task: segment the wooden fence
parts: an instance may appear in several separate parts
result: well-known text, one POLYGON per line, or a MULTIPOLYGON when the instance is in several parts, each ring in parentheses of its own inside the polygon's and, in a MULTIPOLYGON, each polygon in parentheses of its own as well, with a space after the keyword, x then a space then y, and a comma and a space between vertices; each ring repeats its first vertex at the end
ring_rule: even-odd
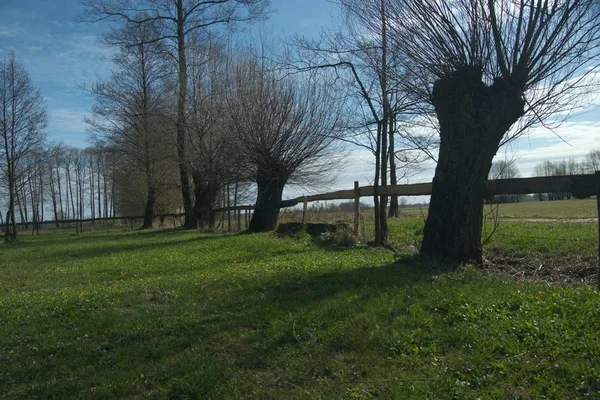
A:
MULTIPOLYGON (((598 279, 597 285, 600 290, 600 171, 596 171, 595 174, 589 174, 543 177, 521 178, 498 180, 491 180, 487 182, 487 200, 491 200, 497 195, 509 195, 551 193, 569 193, 576 198, 584 198, 596 195, 598 226, 598 250, 597 257, 598 279)), ((376 189, 372 186, 359 187, 358 182, 354 182, 354 189, 337 191, 309 196, 304 196, 282 201, 281 208, 292 207, 303 203, 302 223, 306 220, 307 202, 330 200, 347 200, 354 199, 354 233, 358 235, 360 215, 360 197, 373 196, 376 189)), ((388 196, 398 195, 403 196, 431 195, 432 189, 432 183, 422 183, 407 185, 391 185, 377 188, 379 195, 388 196)))
MULTIPOLYGON (((491 180, 487 182, 487 199, 491 200, 495 195, 514 195, 523 194, 554 193, 558 192, 569 193, 576 198, 584 198, 596 195, 598 200, 598 209, 600 210, 600 170, 594 174, 572 175, 544 177, 520 178, 499 180, 491 180)), ((335 191, 326 193, 307 196, 302 196, 281 201, 280 208, 286 208, 293 207, 299 204, 303 203, 303 212, 302 221, 306 220, 308 202, 332 200, 354 200, 354 225, 356 231, 360 215, 360 197, 374 196, 375 186, 366 186, 360 187, 356 181, 353 189, 335 191)), ((432 182, 426 183, 399 185, 390 185, 378 188, 379 195, 386 196, 411 196, 430 195, 432 190, 432 182)), ((40 225, 60 225, 76 223, 102 223, 108 221, 119 221, 123 224, 133 224, 134 220, 143 219, 143 216, 121 216, 105 218, 90 218, 82 220, 65 220, 36 222, 40 225)), ((219 208, 212 210, 216 213, 239 212, 244 211, 247 216, 254 208, 253 204, 233 207, 219 208)), ((182 218, 184 214, 164 214, 155 216, 155 218, 182 218)), ((26 225, 34 225, 32 221, 26 225)))
MULTIPOLYGON (((600 171, 593 174, 558 176, 508 179, 502 180, 491 180, 487 182, 487 199, 491 200, 497 195, 512 195, 562 192, 563 193, 571 193, 574 198, 583 198, 598 195, 600 188, 600 171)), ((303 215, 302 220, 305 222, 308 202, 331 200, 354 200, 355 212, 354 228, 356 234, 358 230, 358 224, 360 216, 360 207, 359 198, 373 196, 375 190, 374 186, 359 187, 358 182, 354 182, 354 189, 337 191, 321 194, 299 197, 282 201, 281 208, 292 207, 303 202, 303 215)), ((408 196, 431 195, 432 182, 404 185, 391 185, 378 188, 379 195, 388 196, 408 196)), ((598 196, 598 208, 600 211, 600 196, 598 196)))
MULTIPOLYGON (((595 174, 589 174, 543 177, 521 178, 498 180, 491 180, 487 182, 487 199, 491 200, 495 195, 509 195, 551 193, 569 193, 576 198, 584 198, 596 195, 598 215, 598 267, 599 271, 598 284, 600 288, 600 171, 596 171, 595 174)), ((308 206, 308 202, 331 200, 354 200, 354 233, 358 235, 360 216, 360 197, 374 196, 375 186, 368 186, 360 187, 356 181, 353 189, 336 191, 332 192, 283 200, 280 205, 281 208, 293 207, 301 203, 303 204, 302 223, 306 221, 308 206)), ((385 196, 409 196, 430 195, 432 190, 432 183, 418 183, 420 184, 392 185, 378 187, 378 194, 385 196)), ((120 220, 122 225, 128 223, 133 230, 133 221, 144 217, 140 216, 126 216, 124 217, 100 218, 95 219, 60 221, 44 221, 37 224, 46 225, 72 223, 97 223, 101 224, 105 221, 116 221, 120 220)), ((239 227, 242 210, 244 212, 247 227, 250 212, 254 209, 254 205, 243 205, 234 207, 214 209, 215 213, 229 213, 229 229, 231 229, 231 212, 233 212, 239 227)), ((175 218, 181 218, 184 214, 166 214, 156 216, 156 218, 172 218, 175 225, 175 218)))

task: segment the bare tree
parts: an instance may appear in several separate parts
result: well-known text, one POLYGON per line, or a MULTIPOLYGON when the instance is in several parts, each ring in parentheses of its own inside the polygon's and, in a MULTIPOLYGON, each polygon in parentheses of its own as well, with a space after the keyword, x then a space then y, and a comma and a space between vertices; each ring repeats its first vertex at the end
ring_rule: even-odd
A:
POLYGON ((396 50, 406 57, 414 71, 430 78, 425 83, 423 92, 434 107, 440 127, 440 148, 429 209, 420 253, 452 260, 482 262, 481 234, 483 201, 486 193, 485 184, 494 156, 501 145, 522 134, 534 123, 554 124, 570 113, 556 115, 557 111, 569 111, 581 103, 592 85, 600 47, 600 21, 596 0, 463 0, 449 1, 427 0, 390 0, 390 38, 396 50))
MULTIPOLYGON (((496 162, 493 162, 489 174, 489 179, 495 180, 504 179, 511 179, 519 177, 520 174, 516 165, 513 159, 507 159, 505 160, 500 160, 496 162)), ((519 201, 520 195, 496 195, 493 199, 493 203, 513 203, 519 201)))
MULTIPOLYGON (((164 117, 165 113, 166 93, 163 87, 163 79, 168 70, 165 65, 160 43, 151 41, 157 34, 155 25, 128 23, 120 33, 122 45, 113 60, 117 68, 108 80, 96 83, 90 90, 97 100, 92 110, 92 118, 85 119, 95 136, 96 141, 104 141, 130 161, 129 166, 142 173, 133 173, 124 177, 144 179, 141 185, 145 190, 143 229, 152 228, 157 192, 161 189, 160 178, 169 169, 165 166, 175 158, 169 150, 174 148, 170 139, 169 121, 164 117)), ((141 187, 137 183, 130 188, 141 187)), ((113 37, 117 37, 117 32, 113 32, 113 37)))
POLYGON ((593 173, 600 170, 600 150, 594 149, 587 154, 583 162, 583 167, 586 173, 593 173))
MULTIPOLYGON (((417 154, 431 146, 431 140, 426 141, 407 127, 420 103, 405 87, 401 79, 411 79, 400 59, 402 55, 391 50, 389 37, 388 0, 338 0, 343 16, 339 27, 324 32, 319 42, 301 39, 298 46, 307 52, 299 57, 295 64, 307 69, 334 69, 333 81, 339 84, 339 89, 350 99, 346 116, 346 133, 342 140, 365 148, 372 152, 375 158, 374 194, 375 234, 374 245, 386 244, 388 240, 387 217, 388 196, 379 196, 379 188, 398 183, 404 174, 410 175, 409 170, 413 163, 418 164, 421 159, 417 154)), ((392 196, 390 200, 389 215, 394 216, 398 214, 398 196, 392 196)))
POLYGON ((257 185, 257 197, 254 213, 249 226, 249 232, 272 231, 276 227, 284 186, 289 183, 309 184, 330 173, 329 165, 335 153, 332 146, 335 140, 339 115, 337 106, 326 93, 326 89, 315 80, 298 76, 283 76, 272 71, 255 59, 247 59, 238 63, 235 68, 235 75, 228 98, 230 132, 234 136, 244 163, 243 168, 257 185))
POLYGON ((39 90, 33 86, 28 73, 11 51, 4 59, 0 65, 0 154, 0 177, 8 192, 8 207, 6 212, 5 237, 6 242, 16 240, 17 236, 15 213, 15 205, 17 197, 17 185, 29 173, 28 169, 32 165, 24 165, 26 159, 43 148, 45 140, 45 135, 43 131, 47 124, 47 113, 43 98, 39 90))
POLYGON ((190 47, 188 73, 189 71, 188 126, 189 143, 188 162, 194 185, 194 220, 199 227, 205 229, 213 229, 215 222, 213 209, 221 187, 239 178, 238 167, 238 156, 233 139, 227 128, 226 79, 221 78, 230 66, 230 57, 224 52, 221 44, 215 41, 202 46, 190 47))
POLYGON ((179 162, 181 190, 185 214, 185 227, 192 228, 194 223, 190 185, 186 159, 186 106, 188 83, 187 60, 187 46, 191 36, 199 31, 205 31, 214 26, 265 18, 269 0, 146 0, 142 1, 126 0, 81 0, 86 10, 82 18, 86 21, 95 22, 108 19, 144 25, 150 23, 159 25, 160 29, 156 36, 145 41, 148 42, 164 42, 171 50, 172 59, 176 61, 178 73, 177 119, 176 126, 177 133, 176 140, 179 162))

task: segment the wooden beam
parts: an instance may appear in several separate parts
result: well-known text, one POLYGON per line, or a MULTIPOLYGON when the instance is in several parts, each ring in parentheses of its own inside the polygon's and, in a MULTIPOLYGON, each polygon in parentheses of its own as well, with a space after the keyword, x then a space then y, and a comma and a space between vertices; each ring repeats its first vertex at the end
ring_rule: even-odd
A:
POLYGON ((487 197, 491 198, 495 195, 518 194, 553 193, 554 192, 569 192, 576 198, 584 198, 594 195, 596 191, 594 174, 587 175, 552 176, 548 177, 519 178, 488 181, 488 192, 487 197))

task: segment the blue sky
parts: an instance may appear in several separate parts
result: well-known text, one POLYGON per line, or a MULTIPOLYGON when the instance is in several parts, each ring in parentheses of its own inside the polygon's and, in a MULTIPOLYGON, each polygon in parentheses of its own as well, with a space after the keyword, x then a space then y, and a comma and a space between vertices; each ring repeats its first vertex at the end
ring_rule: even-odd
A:
MULTIPOLYGON (((97 38, 107 27, 100 24, 90 25, 75 22, 82 9, 78 0, 0 0, 0 55, 13 49, 30 73, 34 84, 41 89, 48 106, 50 117, 48 132, 51 139, 64 142, 69 145, 83 147, 87 145, 85 130, 84 117, 92 105, 92 99, 78 88, 78 84, 94 82, 97 78, 107 76, 111 66, 108 57, 111 51, 98 45, 97 38)), ((523 176, 529 176, 535 164, 545 159, 582 158, 591 149, 600 147, 600 113, 596 107, 560 127, 557 131, 568 143, 565 143, 551 132, 539 127, 516 142, 508 150, 508 157, 514 157, 523 176)), ((335 4, 325 0, 272 0, 273 15, 265 24, 265 30, 282 37, 298 34, 308 36, 317 35, 321 27, 329 25, 332 16, 336 11, 335 4)), ((366 185, 372 178, 371 155, 357 148, 351 152, 351 158, 339 172, 336 187, 343 188, 351 187, 352 181, 357 180, 366 185)), ((434 169, 430 168, 415 178, 411 182, 431 180, 434 169)), ((500 149, 497 158, 504 158, 505 149, 500 149)))
MULTIPOLYGON (((50 116, 48 131, 53 140, 62 141, 70 145, 82 147, 87 145, 83 118, 92 105, 92 99, 78 88, 78 84, 94 82, 97 78, 107 76, 110 71, 111 65, 108 59, 111 51, 98 45, 97 38, 108 29, 104 24, 89 25, 76 22, 82 10, 79 0, 0 0, 0 54, 13 50, 29 72, 35 85, 40 88, 47 102, 50 116)), ((273 5, 273 18, 265 23, 265 30, 282 35, 290 35, 295 33, 310 35, 319 31, 320 26, 329 22, 332 6, 329 2, 318 0, 300 2, 274 0, 273 5)))

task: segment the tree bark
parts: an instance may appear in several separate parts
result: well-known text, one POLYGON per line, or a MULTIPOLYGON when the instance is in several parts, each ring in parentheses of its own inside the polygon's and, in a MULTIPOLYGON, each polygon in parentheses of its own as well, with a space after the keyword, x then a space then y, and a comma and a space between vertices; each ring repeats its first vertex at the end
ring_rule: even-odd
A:
MULTIPOLYGON (((395 119, 392 115, 389 127, 389 153, 390 175, 390 185, 397 185, 398 182, 397 177, 396 164, 394 132, 395 134, 395 119)), ((395 218, 399 216, 399 204, 397 195, 390 196, 390 201, 388 213, 388 217, 392 217, 395 218)))
POLYGON ((143 225, 141 229, 149 229, 153 227, 154 211, 156 200, 156 195, 155 190, 153 186, 149 186, 148 189, 145 207, 144 216, 144 220, 143 225))
POLYGON ((198 175, 194 175, 194 192, 195 196, 194 213, 194 218, 195 222, 200 229, 209 230, 214 229, 215 221, 215 216, 213 210, 213 206, 216 200, 217 190, 218 185, 210 182, 206 182, 198 175))
POLYGON ((442 78, 434 84, 432 98, 440 126, 440 144, 439 157, 432 186, 432 192, 421 250, 422 255, 432 256, 454 262, 482 262, 482 250, 481 239, 483 204, 486 194, 486 183, 493 158, 504 135, 510 128, 524 113, 524 100, 519 90, 499 77, 490 87, 483 84, 481 71, 474 67, 464 67, 450 75, 442 78))
POLYGON ((50 167, 49 176, 49 180, 51 195, 52 204, 53 208, 55 223, 57 230, 59 227, 59 220, 57 198, 56 188, 54 178, 54 172, 51 166, 50 167))
POLYGON ((176 125, 177 137, 177 146, 182 197, 185 215, 184 228, 190 229, 195 227, 195 223, 193 213, 188 170, 186 161, 185 140, 186 119, 185 112, 185 105, 187 94, 187 66, 185 36, 185 14, 182 0, 176 0, 177 20, 177 37, 178 59, 178 84, 177 121, 176 125))
MULTIPOLYGON (((56 175, 57 181, 58 195, 58 199, 60 207, 60 218, 61 220, 65 219, 65 215, 63 207, 62 194, 61 184, 60 167, 58 160, 56 162, 56 175)), ((68 203, 67 205, 67 210, 68 208, 68 203)))
POLYGON ((277 225, 283 189, 287 180, 280 178, 273 179, 261 179, 257 180, 257 188, 258 194, 254 212, 251 219, 248 231, 252 233, 259 232, 266 232, 275 230, 277 225))
POLYGON ((374 223, 375 227, 374 228, 375 232, 374 237, 374 244, 378 246, 381 242, 381 225, 379 195, 380 191, 379 186, 381 158, 381 132, 382 126, 380 122, 378 122, 377 127, 377 133, 375 155, 375 172, 373 190, 374 212, 374 223))
MULTIPOLYGON (((387 180, 388 166, 388 128, 390 127, 391 113, 390 101, 388 88, 387 39, 387 25, 384 0, 381 0, 381 36, 382 44, 380 81, 383 104, 383 114, 381 122, 380 135, 381 144, 380 149, 380 153, 381 160, 380 164, 381 174, 381 187, 385 188, 388 184, 387 180)), ((377 245, 384 245, 388 243, 389 236, 387 220, 387 208, 388 196, 380 196, 379 202, 380 236, 380 240, 375 243, 377 245)))
MULTIPOLYGON (((8 210, 6 215, 5 236, 4 240, 8 243, 17 239, 17 234, 15 216, 14 218, 15 210, 14 204, 15 202, 14 197, 13 192, 14 194, 14 185, 10 191, 9 189, 9 199, 8 210)), ((9 185, 13 185, 15 184, 9 180, 9 185)))

